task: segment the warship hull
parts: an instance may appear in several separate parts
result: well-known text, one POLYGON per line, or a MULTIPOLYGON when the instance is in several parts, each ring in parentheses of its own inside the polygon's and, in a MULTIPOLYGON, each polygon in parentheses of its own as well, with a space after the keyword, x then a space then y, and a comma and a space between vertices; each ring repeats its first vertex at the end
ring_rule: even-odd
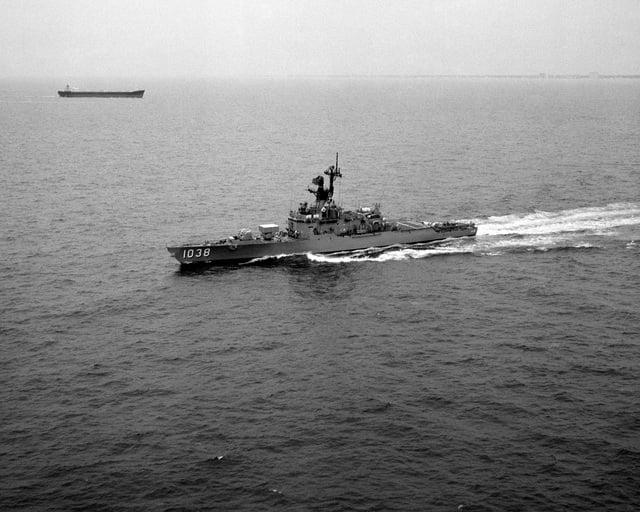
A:
POLYGON ((371 248, 382 248, 397 245, 406 245, 424 243, 459 237, 475 236, 477 229, 472 223, 455 229, 439 230, 430 226, 415 222, 406 224, 407 230, 393 230, 344 236, 336 235, 319 235, 304 239, 285 237, 275 240, 241 240, 174 246, 167 247, 169 253, 183 265, 196 264, 235 264, 263 258, 309 253, 324 254, 361 250, 371 248))
POLYGON ((145 90, 127 91, 83 91, 61 90, 57 92, 60 97, 105 98, 142 98, 144 94, 145 90))

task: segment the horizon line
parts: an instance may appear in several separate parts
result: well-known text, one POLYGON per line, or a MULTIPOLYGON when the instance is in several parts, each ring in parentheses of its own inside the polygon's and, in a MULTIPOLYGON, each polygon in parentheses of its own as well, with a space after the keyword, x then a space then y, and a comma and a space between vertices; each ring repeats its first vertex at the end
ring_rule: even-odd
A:
MULTIPOLYGON (((378 78, 405 79, 436 78, 457 78, 518 79, 612 79, 616 78, 631 79, 640 79, 640 73, 600 73, 595 71, 588 73, 551 73, 511 74, 495 74, 491 73, 481 74, 452 73, 440 74, 395 74, 391 73, 369 74, 347 73, 325 74, 268 74, 244 75, 240 74, 234 75, 159 75, 155 74, 143 75, 73 75, 68 78, 74 78, 104 80, 110 79, 115 80, 126 79, 130 80, 151 79, 176 79, 199 80, 222 79, 295 79, 299 78, 312 79, 346 79, 355 78, 359 79, 378 78)), ((4 76, 0 80, 51 80, 61 78, 53 76, 16 76, 4 76)))

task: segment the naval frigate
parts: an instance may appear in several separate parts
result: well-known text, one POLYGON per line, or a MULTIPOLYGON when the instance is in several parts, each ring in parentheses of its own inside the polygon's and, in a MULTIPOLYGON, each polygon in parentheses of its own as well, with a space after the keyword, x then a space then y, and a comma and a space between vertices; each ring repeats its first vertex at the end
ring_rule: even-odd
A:
POLYGON ((334 201, 334 181, 342 176, 338 163, 338 154, 336 154, 336 163, 323 172, 329 178, 329 187, 325 188, 325 178, 321 174, 311 180, 315 188, 308 189, 315 197, 314 202, 301 202, 296 210, 291 210, 288 217, 286 229, 281 230, 278 224, 268 223, 259 225, 259 232, 255 234, 249 229, 242 229, 235 235, 215 241, 171 245, 166 248, 182 265, 199 264, 234 264, 272 257, 308 253, 325 254, 424 243, 459 237, 475 236, 477 229, 475 223, 456 221, 434 222, 407 220, 390 220, 383 216, 378 203, 373 206, 347 210, 334 201))

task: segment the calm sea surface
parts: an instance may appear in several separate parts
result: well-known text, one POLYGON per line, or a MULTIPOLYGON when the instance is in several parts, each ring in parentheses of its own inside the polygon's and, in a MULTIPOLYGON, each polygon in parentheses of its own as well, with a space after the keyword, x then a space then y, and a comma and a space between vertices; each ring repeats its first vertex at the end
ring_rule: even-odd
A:
MULTIPOLYGON (((441 511, 638 510, 640 503, 640 80, 363 79, 250 81, 150 82, 132 86, 148 89, 143 100, 57 98, 58 83, 2 81, 0 85, 0 510, 354 510, 441 511), (289 208, 313 197, 305 191, 311 180, 333 162, 338 151, 343 173, 336 196, 346 208, 380 202, 388 218, 471 219, 479 224, 478 237, 409 248, 335 256, 300 255, 236 267, 181 271, 164 247, 172 241, 215 239, 270 221, 283 225, 289 208)), ((103 90, 118 84, 99 83, 89 84, 103 90)))

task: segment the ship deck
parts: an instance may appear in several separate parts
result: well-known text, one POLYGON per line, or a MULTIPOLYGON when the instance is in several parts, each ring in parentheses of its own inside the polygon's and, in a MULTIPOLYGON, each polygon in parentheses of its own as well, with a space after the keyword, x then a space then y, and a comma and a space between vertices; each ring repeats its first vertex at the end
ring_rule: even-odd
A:
POLYGON ((424 223, 416 221, 408 220, 404 220, 400 221, 395 221, 395 223, 401 231, 402 230, 412 230, 416 229, 425 228, 426 227, 424 223))

